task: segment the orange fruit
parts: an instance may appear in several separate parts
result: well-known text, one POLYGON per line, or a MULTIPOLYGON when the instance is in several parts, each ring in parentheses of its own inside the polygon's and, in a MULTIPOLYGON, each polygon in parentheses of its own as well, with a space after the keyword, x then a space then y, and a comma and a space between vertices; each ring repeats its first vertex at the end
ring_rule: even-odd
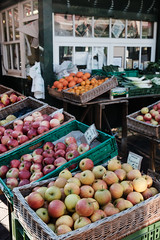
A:
POLYGON ((86 74, 82 75, 81 79, 82 78, 84 80, 86 80, 88 78, 84 75, 86 74))
POLYGON ((82 81, 81 84, 81 86, 85 86, 86 82, 85 84, 85 81, 82 81))
POLYGON ((57 88, 57 83, 58 85, 59 81, 55 81, 53 84, 53 86, 57 88))
POLYGON ((85 82, 86 82, 86 85, 90 85, 90 80, 87 79, 85 82))
POLYGON ((78 73, 77 71, 76 77, 82 77, 83 76, 83 72, 79 71, 78 73))
POLYGON ((60 82, 58 82, 57 87, 58 89, 62 89, 63 88, 63 84, 60 82))
POLYGON ((68 81, 64 79, 62 83, 65 88, 68 84, 68 81))
POLYGON ((73 80, 69 82, 68 86, 71 87, 75 86, 76 84, 77 83, 73 80))
POLYGON ((68 83, 69 82, 73 80, 73 76, 68 76, 67 79, 68 83))
POLYGON ((88 78, 90 78, 91 74, 87 72, 88 73, 83 74, 88 78))
POLYGON ((74 73, 70 73, 69 77, 70 76, 76 76, 76 74, 74 73))
POLYGON ((56 91, 61 92, 62 90, 62 88, 58 88, 58 90, 56 91))
POLYGON ((55 89, 55 87, 53 86, 50 88, 55 89))
POLYGON ((60 81, 58 82, 64 83, 62 82, 66 79, 62 78, 58 80, 60 81))
POLYGON ((77 83, 81 83, 83 81, 82 78, 78 78, 77 81, 77 83))

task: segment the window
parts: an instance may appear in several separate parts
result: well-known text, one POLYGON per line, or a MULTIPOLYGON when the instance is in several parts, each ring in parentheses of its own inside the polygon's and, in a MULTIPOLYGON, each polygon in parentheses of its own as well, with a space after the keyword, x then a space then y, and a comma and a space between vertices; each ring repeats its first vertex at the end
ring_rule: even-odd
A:
POLYGON ((26 66, 26 55, 25 38, 24 34, 19 31, 18 28, 24 26, 27 21, 31 21, 38 18, 38 2, 39 1, 36 0, 32 1, 28 1, 21 3, 20 3, 2 11, 1 14, 1 32, 0 37, 1 35, 2 55, 2 71, 3 75, 9 75, 18 77, 26 77, 25 64, 26 66), (20 15, 22 9, 23 9, 23 17, 21 13, 20 15))

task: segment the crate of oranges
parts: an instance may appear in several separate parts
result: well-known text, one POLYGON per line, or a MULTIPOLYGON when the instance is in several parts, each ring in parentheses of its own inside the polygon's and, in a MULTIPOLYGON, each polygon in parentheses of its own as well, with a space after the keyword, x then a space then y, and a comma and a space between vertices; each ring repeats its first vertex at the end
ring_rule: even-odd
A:
MULTIPOLYGON (((91 76, 85 79, 83 76, 85 77, 85 74, 81 73, 83 74, 81 78, 75 83, 72 82, 74 81, 68 82, 70 83, 69 88, 63 90, 63 97, 69 100, 83 104, 97 97, 110 90, 118 85, 117 78, 113 76, 112 78, 98 76, 94 77, 91 77, 91 76)), ((89 75, 89 74, 87 75, 88 77, 89 75)))
POLYGON ((48 87, 49 94, 57 97, 62 98, 63 96, 63 90, 65 90, 69 88, 73 87, 78 84, 79 84, 84 81, 88 80, 91 76, 90 73, 87 72, 85 73, 78 71, 80 72, 75 73, 71 73, 67 76, 60 79, 54 82, 52 88, 48 87))

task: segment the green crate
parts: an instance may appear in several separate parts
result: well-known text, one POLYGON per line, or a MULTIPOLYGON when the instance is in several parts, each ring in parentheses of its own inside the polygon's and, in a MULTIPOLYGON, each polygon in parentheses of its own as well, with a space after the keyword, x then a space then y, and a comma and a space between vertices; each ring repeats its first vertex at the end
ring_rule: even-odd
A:
MULTIPOLYGON (((111 136, 105 133, 98 130, 97 130, 99 134, 97 138, 96 138, 100 143, 100 144, 74 159, 64 164, 60 167, 56 169, 52 172, 46 175, 39 179, 39 181, 50 178, 51 177, 56 177, 63 169, 67 168, 73 164, 78 163, 79 163, 81 159, 89 157, 93 160, 95 165, 104 163, 110 159, 118 155, 118 153, 117 144, 114 136, 111 136)), ((18 151, 14 151, 6 156, 3 157, 5 158, 0 159, 0 166, 3 165, 8 165, 12 159, 20 159, 20 157, 24 154, 28 153, 32 153, 34 149, 38 148, 43 146, 45 142, 51 141, 53 142, 59 139, 68 134, 72 131, 78 130, 82 132, 83 133, 87 130, 89 126, 82 123, 76 120, 71 121, 67 124, 56 129, 52 132, 51 132, 28 144, 22 148, 18 148, 20 149, 18 151)), ((0 187, 6 196, 9 201, 13 204, 13 194, 11 190, 7 187, 4 181, 0 178, 0 187)), ((76 171, 78 170, 78 166, 73 170, 71 171, 76 171)))
POLYGON ((32 239, 32 238, 29 233, 26 232, 18 220, 15 216, 14 212, 11 213, 12 231, 12 240, 28 240, 32 239))
POLYGON ((123 240, 160 240, 160 221, 157 222, 152 224, 147 227, 144 228, 122 239, 123 240))

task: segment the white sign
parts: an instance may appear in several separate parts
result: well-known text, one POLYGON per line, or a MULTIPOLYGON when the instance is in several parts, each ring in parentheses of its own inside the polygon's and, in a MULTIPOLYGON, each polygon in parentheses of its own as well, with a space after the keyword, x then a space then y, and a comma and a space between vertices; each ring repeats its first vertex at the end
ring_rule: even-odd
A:
POLYGON ((96 129, 95 124, 92 124, 86 131, 84 134, 84 136, 88 144, 90 145, 91 141, 92 142, 96 137, 97 139, 98 133, 96 129))
POLYGON ((128 162, 131 166, 132 165, 133 168, 136 169, 140 170, 141 166, 141 164, 143 157, 139 155, 132 152, 129 152, 128 159, 127 160, 127 164, 128 162))
POLYGON ((59 112, 62 113, 63 113, 63 108, 59 109, 48 116, 54 117, 55 114, 59 112))

